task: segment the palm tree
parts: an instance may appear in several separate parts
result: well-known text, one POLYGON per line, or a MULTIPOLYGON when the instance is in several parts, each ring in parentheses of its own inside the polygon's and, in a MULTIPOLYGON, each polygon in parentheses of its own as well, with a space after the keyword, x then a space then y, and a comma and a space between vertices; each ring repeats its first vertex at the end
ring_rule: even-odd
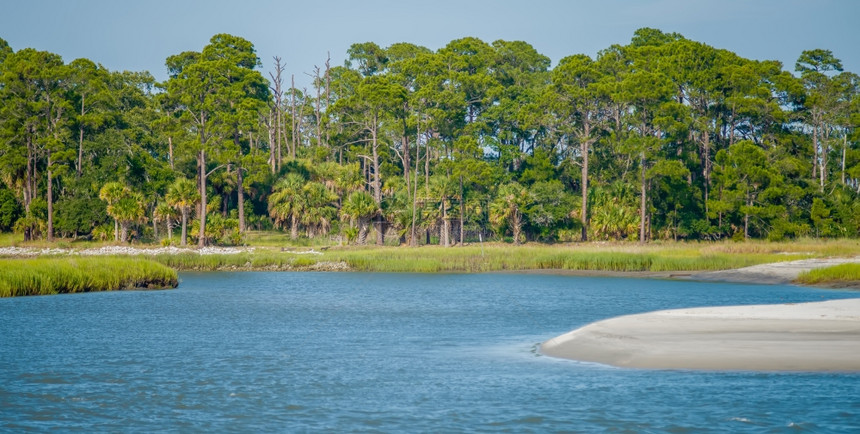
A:
POLYGON ((323 235, 327 233, 331 226, 331 222, 336 215, 337 210, 334 205, 338 197, 329 191, 324 184, 317 182, 309 182, 303 186, 302 190, 303 210, 300 220, 307 230, 308 237, 312 237, 318 232, 323 235))
POLYGON ((187 243, 187 223, 191 207, 199 200, 199 197, 196 184, 192 181, 184 178, 179 178, 170 185, 166 197, 167 203, 180 211, 182 220, 182 227, 180 244, 184 247, 187 243))
POLYGON ((121 234, 120 241, 124 243, 127 239, 130 225, 136 222, 142 222, 146 220, 145 213, 146 213, 144 204, 145 202, 143 196, 138 193, 132 193, 126 188, 125 195, 112 205, 108 207, 108 211, 119 223, 121 230, 121 234))
POLYGON ((174 222, 176 215, 176 210, 169 204, 165 202, 159 202, 156 206, 153 212, 153 218, 156 222, 160 221, 164 221, 166 225, 168 233, 168 240, 172 242, 172 230, 174 222))
POLYGON ((458 184, 452 177, 444 175, 435 175, 430 180, 430 186, 431 194, 440 201, 439 212, 438 217, 440 225, 440 244, 448 248, 451 244, 451 219, 448 212, 451 205, 450 199, 456 195, 458 184))
POLYGON ((304 210, 302 196, 302 188, 304 187, 305 181, 303 177, 295 173, 291 173, 279 180, 275 185, 272 193, 269 197, 268 203, 269 215, 275 219, 275 224, 280 226, 289 219, 291 239, 294 240, 298 237, 298 224, 300 215, 304 210))
POLYGON ((522 211, 527 207, 530 201, 530 195, 527 189, 515 182, 499 186, 497 198, 490 204, 489 215, 491 223, 500 228, 508 226, 512 229, 514 244, 520 244, 521 233, 523 221, 522 211))
POLYGON ((370 220, 380 211, 372 195, 364 191, 359 191, 351 194, 345 202, 341 210, 341 217, 358 223, 359 230, 357 243, 362 245, 366 243, 367 233, 370 220))
MULTIPOLYGON (((108 213, 112 216, 110 209, 127 193, 127 188, 122 183, 116 182, 108 182, 99 190, 99 198, 108 203, 108 213)), ((119 225, 118 220, 114 217, 115 224, 114 227, 114 241, 118 241, 119 237, 119 225)))

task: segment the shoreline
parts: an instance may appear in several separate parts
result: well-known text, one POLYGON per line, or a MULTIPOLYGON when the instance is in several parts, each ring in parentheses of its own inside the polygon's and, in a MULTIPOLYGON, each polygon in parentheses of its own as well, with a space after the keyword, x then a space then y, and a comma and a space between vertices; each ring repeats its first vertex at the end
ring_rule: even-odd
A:
POLYGON ((813 269, 848 263, 860 263, 860 256, 839 258, 819 258, 761 264, 748 267, 715 271, 622 271, 600 270, 540 269, 528 270, 504 270, 497 273, 515 273, 595 277, 618 277, 643 278, 748 284, 762 284, 767 285, 788 284, 813 287, 839 289, 860 289, 860 281, 842 281, 818 283, 811 285, 807 285, 796 282, 798 275, 803 272, 813 269))
POLYGON ((539 351, 548 356, 628 368, 733 371, 856 372, 860 372, 860 305, 860 298, 808 303, 690 308, 660 311, 617 317, 595 322, 542 343, 539 351))
MULTIPOLYGON (((639 278, 702 281, 753 284, 791 284, 825 288, 860 289, 860 281, 838 281, 804 284, 797 282, 798 275, 808 270, 848 263, 860 263, 860 256, 811 258, 766 263, 744 267, 712 271, 698 270, 651 271, 621 271, 594 269, 558 268, 506 268, 477 270, 467 269, 452 269, 428 270, 403 266, 396 270, 367 268, 361 265, 357 266, 341 255, 331 258, 323 251, 318 251, 313 248, 275 250, 255 247, 224 247, 210 246, 202 248, 169 246, 165 247, 112 246, 81 249, 66 248, 0 247, 0 258, 65 257, 69 258, 102 256, 151 258, 179 271, 364 271, 480 273, 510 273, 597 277, 639 278)), ((594 264, 584 264, 599 267, 600 263, 594 264)))

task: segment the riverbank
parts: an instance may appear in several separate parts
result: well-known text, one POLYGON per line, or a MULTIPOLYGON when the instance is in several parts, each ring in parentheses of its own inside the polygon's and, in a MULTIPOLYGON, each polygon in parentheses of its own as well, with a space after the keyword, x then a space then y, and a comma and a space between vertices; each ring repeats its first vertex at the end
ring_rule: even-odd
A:
POLYGON ((541 353, 550 356, 631 368, 712 370, 810 371, 860 371, 860 298, 812 303, 716 307, 670 310, 618 317, 593 323, 545 342, 541 346, 541 353))
POLYGON ((131 289, 164 289, 177 287, 178 279, 176 271, 156 262, 137 258, 99 257, 47 257, 24 259, 0 259, 0 297, 39 295, 131 289))
POLYGON ((626 243, 590 243, 559 245, 530 244, 521 246, 502 244, 471 245, 448 248, 433 246, 416 247, 332 246, 314 248, 302 247, 208 247, 202 248, 107 246, 82 248, 0 247, 0 257, 79 257, 100 256, 139 257, 153 260, 178 270, 211 271, 357 271, 380 272, 517 272, 664 278, 731 281, 758 283, 786 283, 800 271, 845 261, 860 262, 860 242, 849 240, 782 243, 731 243, 677 243, 641 245, 626 243), (833 255, 858 255, 850 258, 825 259, 833 255), (779 274, 782 268, 788 269, 788 274, 779 274))

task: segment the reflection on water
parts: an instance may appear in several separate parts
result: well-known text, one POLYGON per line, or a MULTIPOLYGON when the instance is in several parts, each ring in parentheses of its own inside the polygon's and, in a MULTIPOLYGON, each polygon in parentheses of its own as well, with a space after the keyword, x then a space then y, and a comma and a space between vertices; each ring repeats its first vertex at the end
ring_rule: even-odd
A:
POLYGON ((776 430, 849 431, 860 427, 860 374, 717 373, 628 370, 541 356, 536 347, 542 341, 595 320, 630 313, 695 306, 813 301, 860 296, 856 293, 799 288, 605 278, 509 274, 451 275, 340 273, 184 273, 177 291, 96 293, 0 300, 0 430, 60 428, 85 431, 220 430, 379 430, 384 431, 523 430, 776 430))

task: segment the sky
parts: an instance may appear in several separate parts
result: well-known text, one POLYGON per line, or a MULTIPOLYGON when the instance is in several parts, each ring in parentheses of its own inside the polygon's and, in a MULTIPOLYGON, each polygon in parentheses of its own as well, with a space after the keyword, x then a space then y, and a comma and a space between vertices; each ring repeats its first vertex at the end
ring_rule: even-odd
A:
POLYGON ((794 71, 794 62, 804 49, 827 48, 842 60, 845 70, 860 73, 860 1, 850 0, 519 0, 340 0, 304 1, 246 0, 6 0, 0 15, 0 36, 15 50, 28 47, 60 54, 67 63, 83 56, 114 70, 149 71, 159 80, 166 79, 165 58, 183 51, 200 51, 215 33, 228 33, 246 38, 254 44, 266 75, 273 69, 273 56, 282 57, 288 75, 295 74, 297 87, 308 87, 314 66, 323 67, 329 52, 332 65, 342 65, 350 44, 371 41, 385 47, 396 42, 409 42, 435 50, 455 39, 473 35, 489 43, 499 39, 525 41, 556 63, 565 56, 582 53, 592 56, 613 44, 627 44, 637 28, 650 27, 732 51, 749 59, 782 61, 785 69, 794 71))

